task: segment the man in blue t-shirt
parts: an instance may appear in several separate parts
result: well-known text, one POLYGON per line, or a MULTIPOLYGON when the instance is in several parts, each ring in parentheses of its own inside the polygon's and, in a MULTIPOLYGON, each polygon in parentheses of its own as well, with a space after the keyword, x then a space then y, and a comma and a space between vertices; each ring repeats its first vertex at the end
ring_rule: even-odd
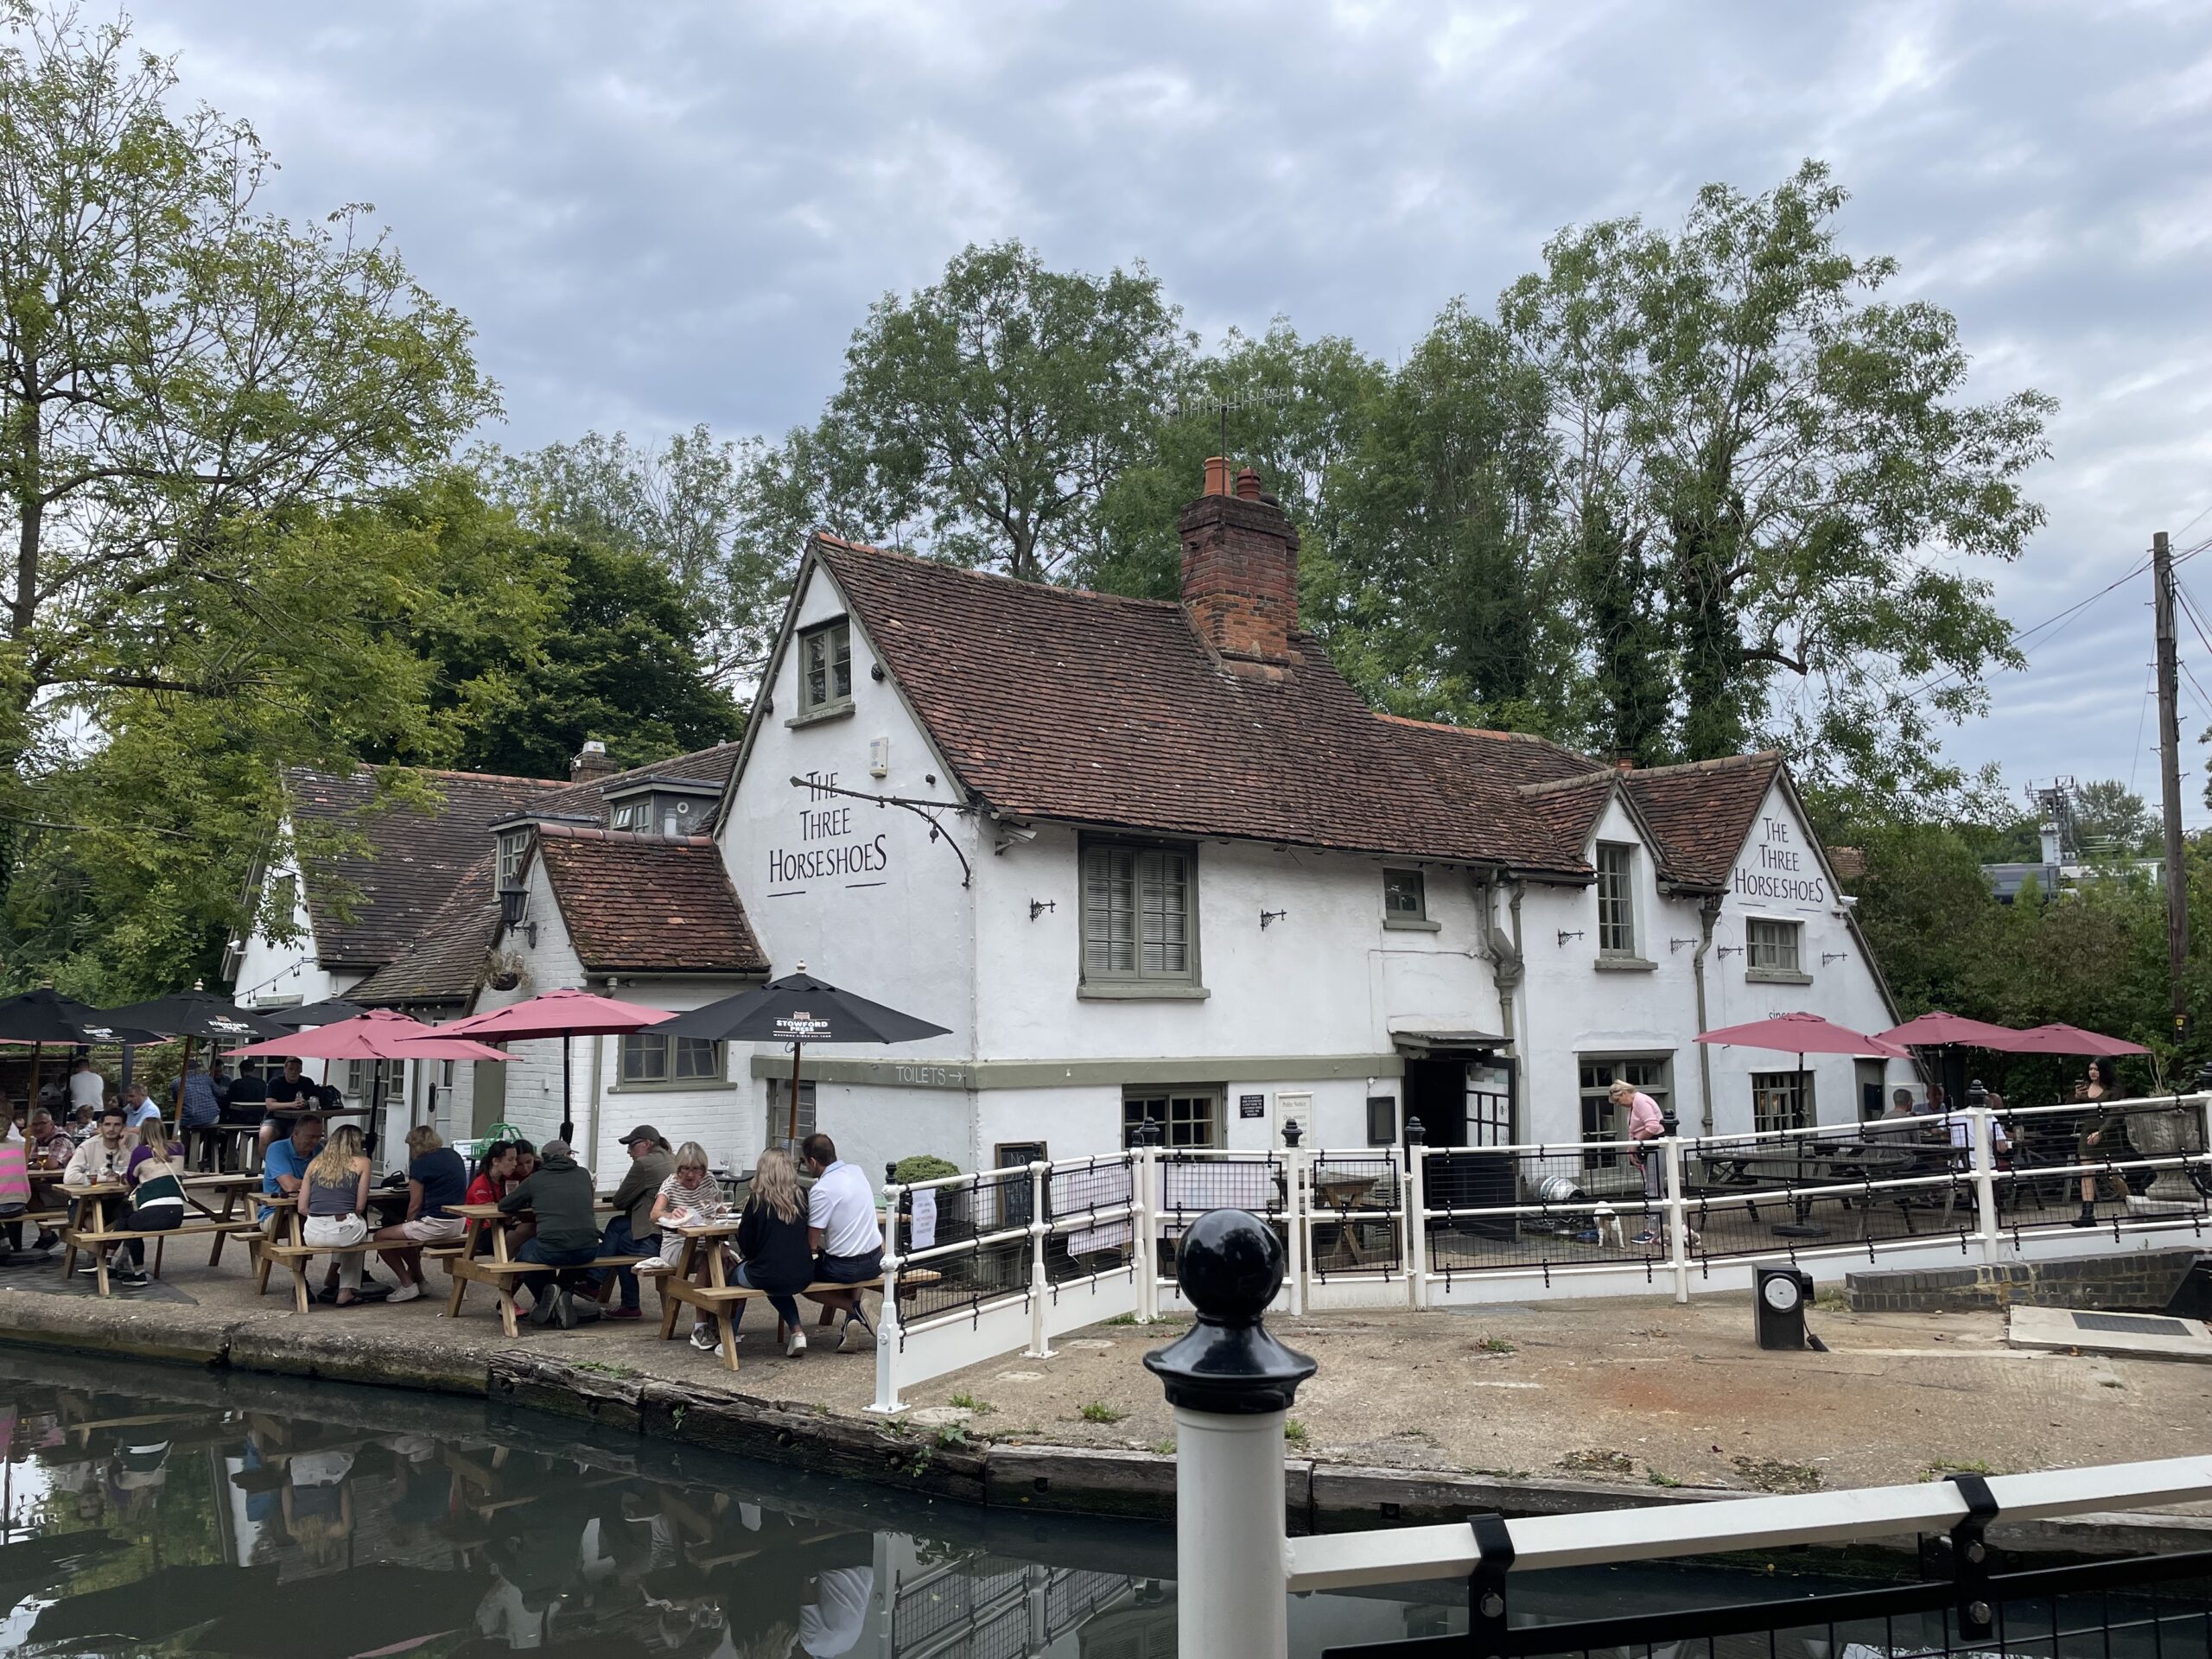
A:
MULTIPOLYGON (((296 1196, 299 1192, 308 1166, 319 1152, 324 1135, 324 1121, 319 1114, 306 1111, 295 1117, 289 1137, 272 1142, 264 1152, 263 1166, 263 1192, 269 1196, 296 1196)), ((264 1205, 260 1213, 264 1222, 274 1212, 264 1205)))

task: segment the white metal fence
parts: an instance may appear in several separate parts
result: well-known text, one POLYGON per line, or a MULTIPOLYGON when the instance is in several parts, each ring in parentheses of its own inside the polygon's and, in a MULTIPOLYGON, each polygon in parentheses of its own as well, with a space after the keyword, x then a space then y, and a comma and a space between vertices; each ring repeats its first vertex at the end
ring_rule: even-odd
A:
POLYGON ((1652 1141, 1224 1152, 1151 1148, 887 1186, 886 1293, 877 1351, 876 1411, 903 1409, 903 1389, 982 1360, 1017 1352, 1046 1358, 1056 1336, 1119 1315, 1143 1322, 1183 1309, 1174 1275, 1177 1242, 1210 1209, 1241 1208, 1262 1218, 1284 1242, 1287 1268, 1275 1309, 1292 1314, 1360 1307, 1429 1308, 1491 1300, 1741 1288, 1758 1266, 1785 1262, 1837 1273, 1860 1263, 1909 1268, 2127 1251, 2204 1233, 2212 1209, 2212 1096, 2200 1095, 2068 1105, 1652 1141))

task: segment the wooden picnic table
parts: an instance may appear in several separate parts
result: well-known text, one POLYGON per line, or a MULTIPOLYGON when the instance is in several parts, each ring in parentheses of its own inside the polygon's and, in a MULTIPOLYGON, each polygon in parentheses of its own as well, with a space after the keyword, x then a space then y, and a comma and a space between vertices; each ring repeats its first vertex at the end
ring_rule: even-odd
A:
MULTIPOLYGON (((488 1285, 495 1294, 505 1335, 518 1338, 519 1306, 513 1292, 521 1277, 534 1272, 557 1273, 636 1263, 648 1257, 601 1257, 574 1268, 557 1268, 540 1264, 518 1262, 511 1253, 509 1236, 512 1224, 531 1218, 528 1211, 504 1212, 497 1204, 448 1205, 449 1212, 465 1221, 464 1236, 457 1246, 425 1249, 425 1257, 442 1257, 453 1283, 448 1316, 458 1318, 468 1285, 473 1282, 488 1285), (488 1258, 479 1258, 479 1245, 489 1242, 488 1258)), ((613 1208, 602 1198, 594 1206, 596 1213, 612 1215, 613 1208)))
MULTIPOLYGON (((1892 1141, 1884 1144, 1859 1140, 1802 1142, 1794 1153, 1786 1154, 1757 1147, 1737 1153, 1703 1152, 1701 1160, 1709 1184, 1763 1190, 1845 1185, 1852 1182, 1906 1178, 1923 1166, 1928 1154, 1948 1149, 1939 1143, 1906 1147, 1892 1141)), ((1792 1197, 1795 1222, 1788 1224, 1797 1236, 1826 1236, 1828 1229, 1810 1221, 1812 1198, 1792 1197)), ((1859 1232, 1864 1238, 1871 1227, 1871 1205, 1861 1208, 1859 1232)))
MULTIPOLYGON (((258 1185, 258 1176, 233 1173, 181 1177, 181 1181, 188 1211, 198 1212, 199 1222, 188 1216, 181 1229, 151 1232, 144 1236, 154 1243, 153 1277, 161 1277, 168 1232, 213 1235, 209 1266, 219 1266, 224 1243, 235 1233, 251 1230, 249 1220, 238 1213, 238 1199, 258 1185), (210 1200, 219 1195, 220 1209, 212 1208, 210 1200)), ((127 1195, 127 1187, 121 1182, 105 1182, 89 1185, 60 1185, 70 1209, 61 1234, 66 1246, 61 1269, 66 1280, 73 1271, 79 1253, 93 1256, 99 1296, 109 1295, 106 1201, 127 1195)))

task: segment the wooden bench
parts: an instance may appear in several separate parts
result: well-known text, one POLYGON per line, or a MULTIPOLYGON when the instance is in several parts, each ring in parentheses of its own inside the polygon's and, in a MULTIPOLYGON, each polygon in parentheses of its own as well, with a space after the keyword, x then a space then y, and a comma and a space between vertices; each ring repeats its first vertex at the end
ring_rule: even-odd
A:
POLYGON ((92 1257, 98 1293, 102 1297, 111 1294, 109 1253, 115 1246, 129 1241, 154 1241, 155 1247, 151 1276, 161 1277, 164 1261, 163 1243, 169 1239, 190 1236, 213 1236, 215 1242, 209 1265, 218 1265, 223 1243, 232 1235, 260 1234, 261 1224, 248 1217, 233 1220, 210 1220, 184 1223, 171 1229, 137 1230, 115 1229, 93 1231, 79 1229, 69 1233, 68 1242, 72 1254, 82 1252, 92 1257))
MULTIPOLYGON (((715 1281, 702 1287, 673 1273, 660 1277, 663 1312, 660 1336, 664 1341, 672 1338, 678 1309, 687 1305, 714 1319, 717 1328, 719 1354, 726 1368, 734 1372, 740 1368, 735 1348, 735 1310, 746 1300, 766 1298, 768 1291, 718 1282, 722 1277, 718 1262, 710 1270, 715 1281)), ((873 1291, 880 1296, 885 1282, 880 1275, 861 1281, 816 1281, 793 1294, 810 1298, 823 1293, 873 1291)), ((903 1287, 938 1282, 941 1274, 931 1269, 916 1269, 900 1273, 898 1283, 903 1287)), ((779 1340, 783 1333, 779 1319, 779 1340)))
MULTIPOLYGON (((604 1269, 631 1268, 658 1258, 644 1255, 601 1255, 584 1263, 557 1267, 545 1263, 472 1257, 457 1249, 442 1258, 453 1284, 448 1311, 449 1317, 458 1317, 469 1283, 483 1283, 494 1292, 505 1334, 512 1338, 519 1335, 518 1318, 522 1311, 514 1293, 524 1275, 559 1275, 596 1272, 604 1269)), ((607 1281, 597 1288, 596 1298, 602 1302, 614 1282, 611 1274, 607 1281)))

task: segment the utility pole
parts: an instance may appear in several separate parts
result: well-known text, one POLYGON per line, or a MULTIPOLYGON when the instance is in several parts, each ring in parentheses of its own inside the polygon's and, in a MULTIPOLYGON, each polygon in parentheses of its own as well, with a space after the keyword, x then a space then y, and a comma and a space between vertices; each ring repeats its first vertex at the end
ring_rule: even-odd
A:
POLYGON ((2168 533, 2162 531, 2154 535, 2152 552, 2157 646, 2156 667, 2160 721, 2160 763, 2164 819, 2164 869, 2172 1037, 2177 1045, 2186 1044, 2190 1026, 2183 981, 2188 953, 2187 887, 2181 814, 2176 607, 2173 569, 2168 533))

